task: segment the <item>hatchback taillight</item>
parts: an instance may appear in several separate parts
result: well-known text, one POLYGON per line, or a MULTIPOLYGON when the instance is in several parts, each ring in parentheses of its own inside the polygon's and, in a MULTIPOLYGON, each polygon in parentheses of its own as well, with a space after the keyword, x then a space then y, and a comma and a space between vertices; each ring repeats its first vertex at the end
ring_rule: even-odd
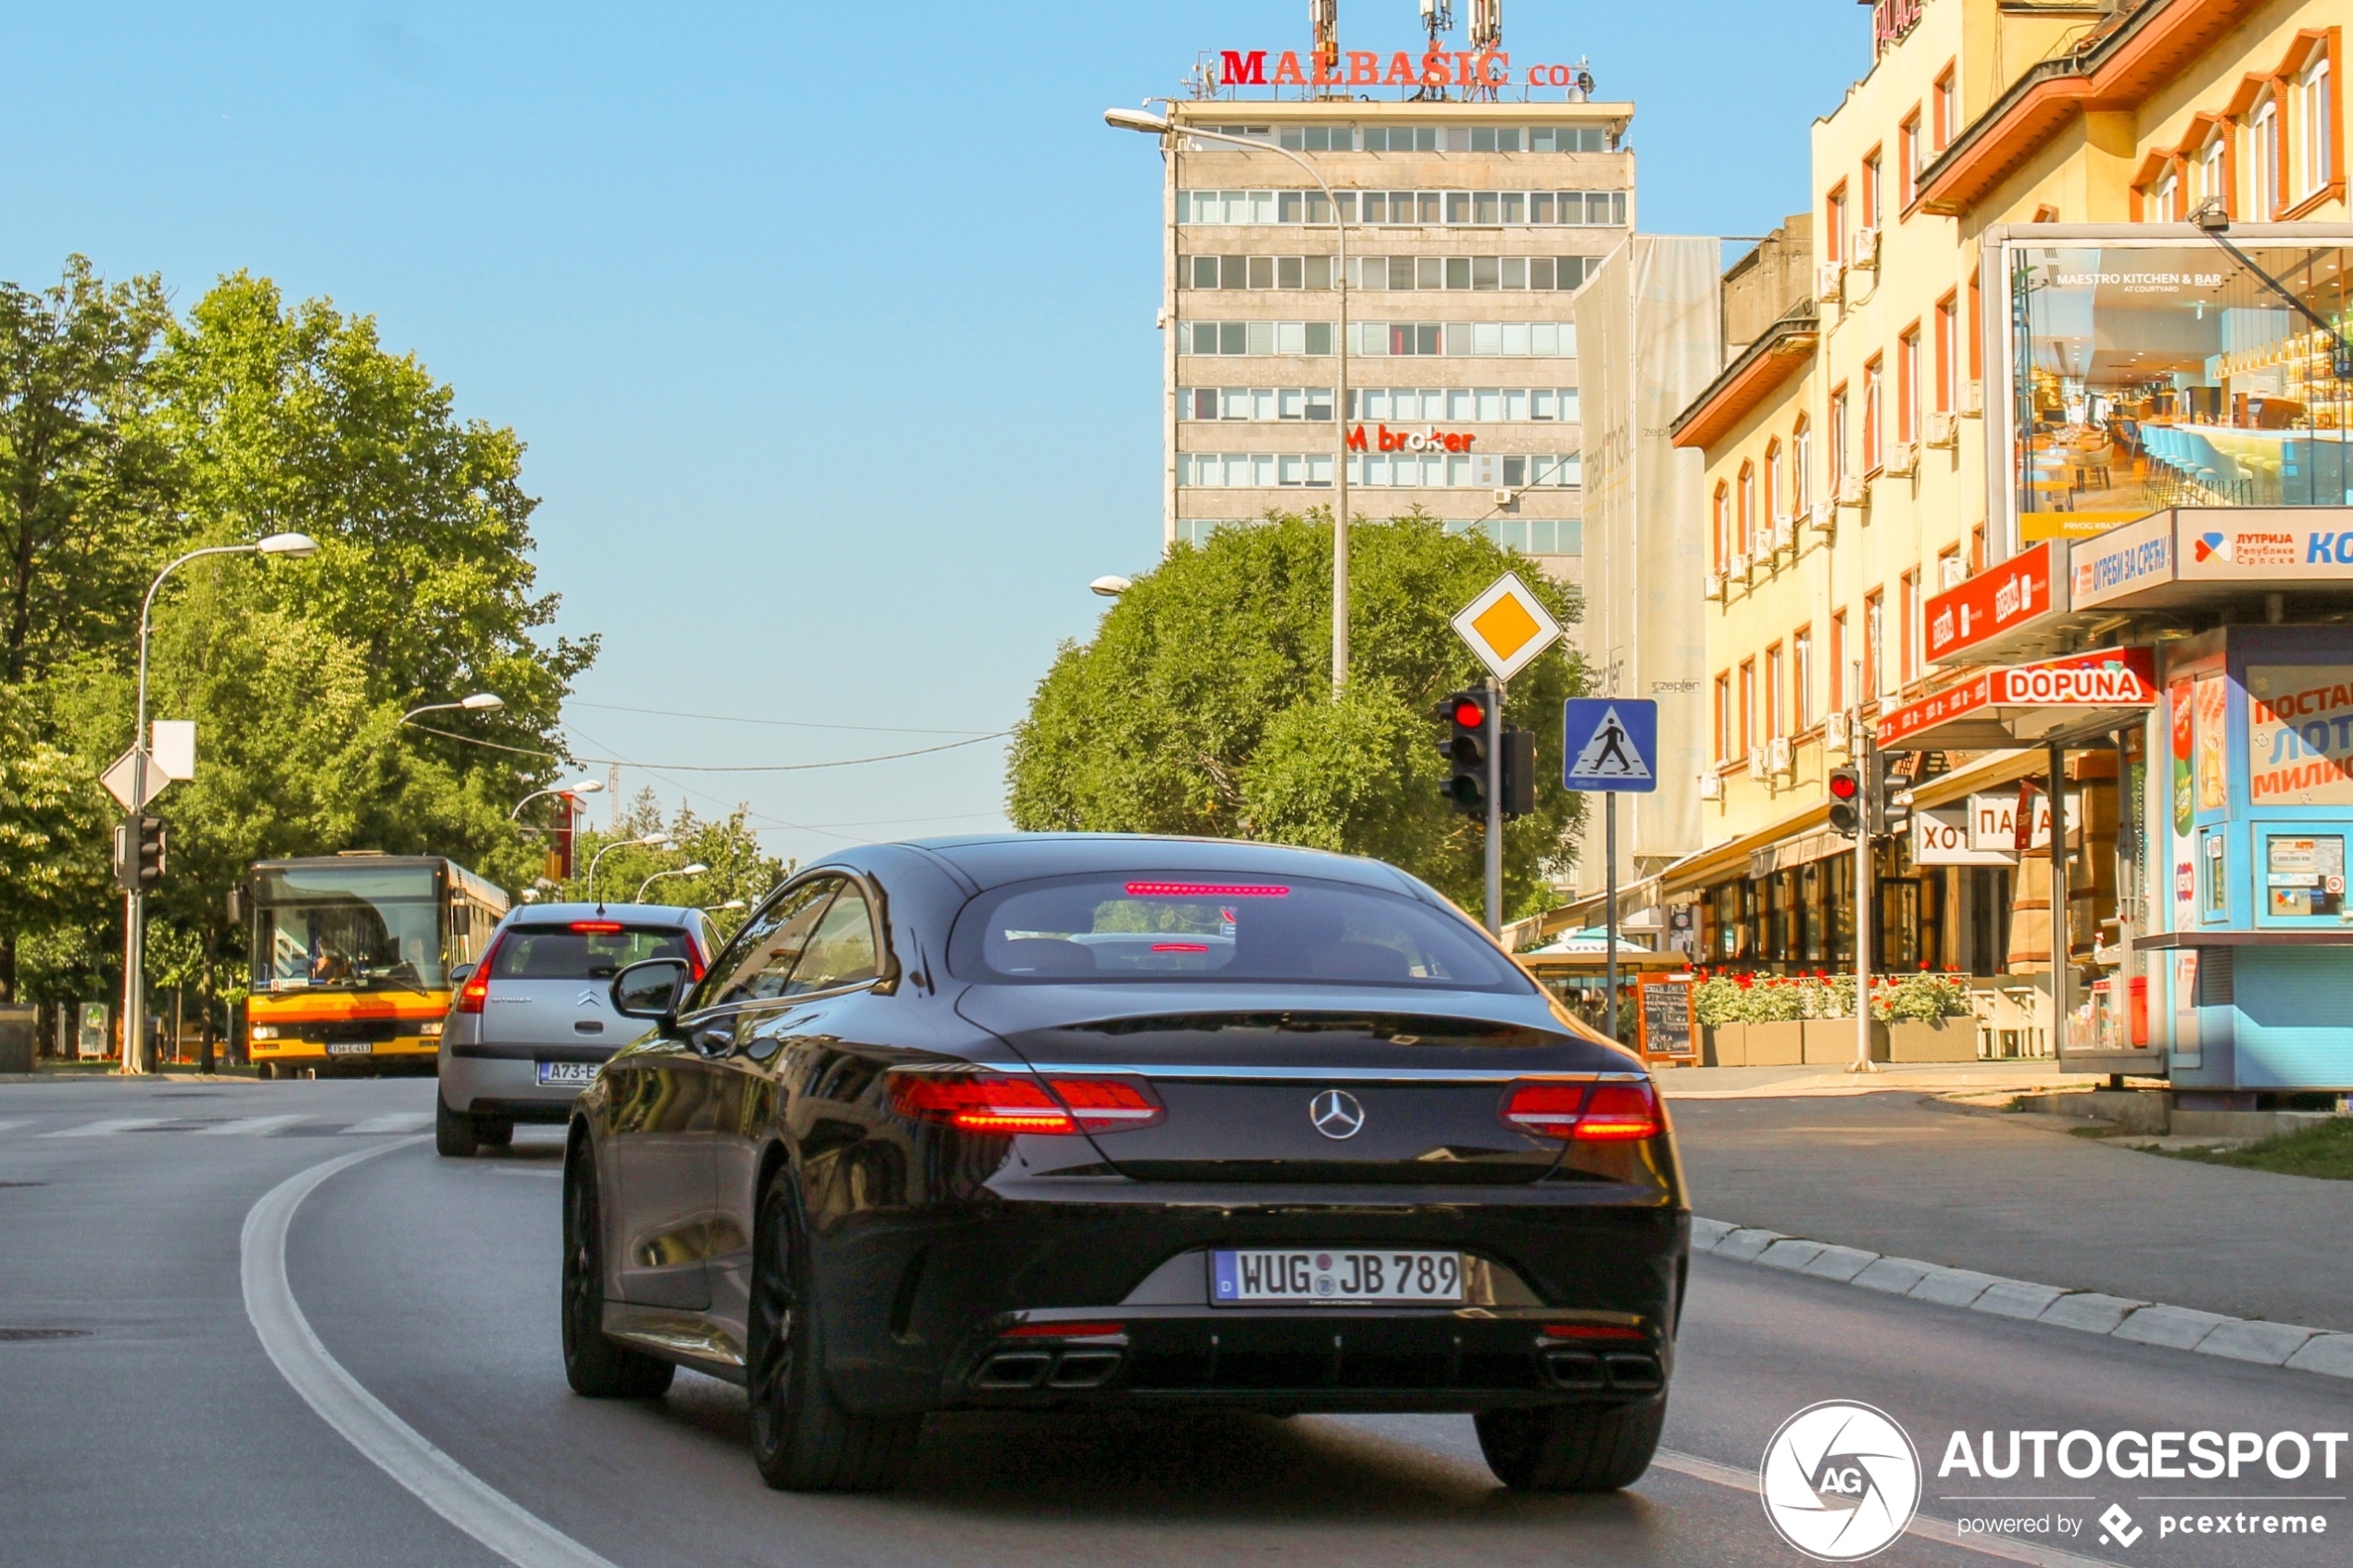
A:
POLYGON ((902 1073, 893 1075, 890 1091, 893 1107, 900 1115, 975 1132, 1054 1135, 1114 1132, 1151 1125, 1164 1119, 1164 1110, 1143 1085, 1118 1079, 1088 1077, 1045 1079, 1000 1073, 942 1075, 902 1073))
POLYGON ((457 1010, 462 1014, 482 1014, 488 995, 491 968, 504 934, 489 944, 478 964, 460 987, 457 998, 457 1010))
POLYGON ((1505 1096, 1500 1113, 1504 1123, 1534 1135, 1577 1141, 1616 1142, 1646 1139, 1660 1134, 1661 1120, 1654 1088, 1648 1081, 1624 1083, 1524 1082, 1513 1085, 1505 1096))

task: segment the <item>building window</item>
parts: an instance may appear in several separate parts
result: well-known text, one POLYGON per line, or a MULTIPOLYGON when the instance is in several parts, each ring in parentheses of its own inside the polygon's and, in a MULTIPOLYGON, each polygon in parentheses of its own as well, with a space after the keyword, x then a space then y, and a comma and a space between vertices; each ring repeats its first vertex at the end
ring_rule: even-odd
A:
POLYGON ((1720 481, 1716 488, 1712 504, 1712 558, 1715 571, 1720 574, 1728 571, 1732 553, 1731 545, 1732 534, 1730 519, 1731 506, 1730 485, 1720 481))
POLYGON ((1792 440, 1792 503, 1794 515, 1802 515, 1810 511, 1811 440, 1810 422, 1802 415, 1795 424, 1792 440))
MULTIPOLYGON (((1882 206, 1883 198, 1881 149, 1874 147, 1865 156, 1862 165, 1860 192, 1861 220, 1864 226, 1875 231, 1882 226, 1882 206)), ((1858 242, 1856 254, 1860 255, 1861 247, 1858 242)))
POLYGON ((1757 552, 1756 517, 1755 510, 1756 486, 1755 464, 1744 461, 1740 469, 1737 500, 1737 516, 1739 552, 1744 556, 1755 556, 1757 552))
POLYGON ((1896 441, 1908 444, 1919 439, 1920 389, 1919 385, 1920 328, 1916 322, 1899 336, 1897 377, 1897 421, 1896 441))
POLYGON ((1756 700, 1755 659, 1743 661, 1739 668, 1738 712, 1737 713, 1739 757, 1744 759, 1753 752, 1755 732, 1756 700))
POLYGON ((1176 458, 1176 483, 1181 488, 1271 489, 1280 487, 1326 488, 1333 483, 1333 456, 1327 452, 1306 454, 1238 453, 1183 453, 1176 458))
POLYGON ((1306 421, 1327 422, 1332 420, 1333 400, 1331 388, 1181 388, 1177 394, 1179 419, 1188 421, 1306 421))
POLYGON ((1950 414, 1957 406, 1955 377, 1957 363, 1957 295, 1948 293, 1935 307, 1932 379, 1935 411, 1950 414))
POLYGON ((2256 220, 2259 221, 2275 219, 2284 205, 2281 160, 2282 149, 2277 99, 2267 97, 2256 113, 2252 127, 2251 143, 2255 162, 2253 194, 2256 220))
POLYGON ((1783 471, 1783 453, 1779 438, 1768 442, 1763 465, 1762 515, 1770 520, 1773 526, 1778 529, 1788 516, 1783 471))
POLYGON ((2218 127, 2199 152, 2196 163, 2198 173, 2196 194, 2199 206, 2210 199, 2220 200, 2227 212, 2233 207, 2233 199, 2229 174, 2229 133, 2227 128, 2218 127))
POLYGON ((1843 384, 1832 391, 1830 400, 1829 450, 1827 457, 1831 497, 1835 501, 1843 494, 1849 458, 1849 411, 1847 388, 1843 384))
POLYGON ((2312 195, 2334 180, 2334 119, 2331 104, 2331 84, 2328 57, 2324 54, 2313 61, 2297 79, 2299 157, 2303 176, 2302 192, 2312 195))
POLYGON ((1881 441, 1883 436, 1882 406, 1883 358, 1875 355, 1866 362, 1864 372, 1863 444, 1863 467, 1866 474, 1876 472, 1882 465, 1881 441))
POLYGON ((1849 688, 1847 622, 1846 610, 1841 609, 1833 614, 1830 622, 1827 651, 1829 663, 1826 671, 1826 711, 1843 711, 1850 706, 1849 688))
POLYGON ((1355 420, 1469 422, 1578 422, 1579 396, 1577 388, 1457 387, 1453 388, 1371 387, 1350 390, 1347 418, 1355 420))
POLYGON ((1414 322, 1351 321, 1351 353, 1370 357, 1575 358, 1577 332, 1571 322, 1499 322, 1495 321, 1414 322))
POLYGON ((1843 263, 1850 254, 1848 232, 1848 199, 1846 184, 1843 182, 1830 191, 1827 199, 1827 220, 1825 226, 1825 240, 1828 260, 1833 263, 1843 263))
POLYGON ((1866 595, 1862 653, 1863 675, 1857 694, 1858 702, 1875 701, 1882 688, 1883 675, 1883 591, 1875 589, 1866 595))
POLYGON ((1333 352, 1333 324, 1327 321, 1192 321, 1181 323, 1180 350, 1196 356, 1254 357, 1279 355, 1321 357, 1333 352))
POLYGON ((1934 149, 1940 152, 1949 145, 1958 123, 1956 65, 1949 64, 1934 82, 1931 101, 1931 130, 1934 149))
POLYGON ((1720 765, 1730 760, 1731 756, 1731 717, 1730 674, 1719 672, 1713 681, 1713 723, 1715 760, 1720 765))
POLYGON ((1814 682, 1812 635, 1811 626, 1802 626, 1793 633, 1790 644, 1791 718, 1793 732, 1801 733, 1812 727, 1815 718, 1811 704, 1814 682))
POLYGON ((1761 695, 1761 734, 1766 740, 1780 738, 1785 733, 1781 721, 1781 693, 1785 675, 1783 646, 1776 642, 1766 649, 1764 681, 1761 695))
POLYGON ((1907 206, 1916 197, 1919 175, 1924 164, 1921 112, 1917 107, 1901 124, 1899 139, 1899 190, 1903 202, 1907 206))
MULTIPOLYGON (((1589 190, 1531 191, 1343 191, 1336 193, 1340 221, 1382 226, 1456 225, 1460 226, 1624 227, 1629 224, 1628 194, 1624 189, 1589 190)), ((1329 227, 1333 221, 1333 204, 1321 190, 1188 190, 1177 193, 1177 221, 1190 225, 1252 226, 1272 224, 1329 227)))
POLYGON ((1900 687, 1909 687, 1920 678, 1921 667, 1919 630, 1921 625, 1919 579, 1918 568, 1902 574, 1899 585, 1900 594, 1901 640, 1899 658, 1900 687))

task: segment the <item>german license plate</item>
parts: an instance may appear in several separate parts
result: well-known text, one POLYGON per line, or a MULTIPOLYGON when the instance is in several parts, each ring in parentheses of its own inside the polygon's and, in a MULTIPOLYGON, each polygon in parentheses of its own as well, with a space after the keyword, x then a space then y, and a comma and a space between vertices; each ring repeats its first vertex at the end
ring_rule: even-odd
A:
POLYGON ((374 1043, 367 1041, 330 1041, 325 1044, 326 1054, 330 1056, 360 1055, 372 1055, 374 1043))
POLYGON ((1288 1250, 1217 1250, 1213 1253, 1213 1302, 1216 1305, 1304 1305, 1387 1303, 1459 1303, 1463 1298, 1463 1272, 1459 1253, 1418 1250, 1351 1250, 1316 1248, 1288 1250))
POLYGON ((537 1082, 543 1085, 569 1085, 586 1086, 595 1081, 601 1064, 594 1061, 557 1061, 542 1060, 537 1063, 537 1082))

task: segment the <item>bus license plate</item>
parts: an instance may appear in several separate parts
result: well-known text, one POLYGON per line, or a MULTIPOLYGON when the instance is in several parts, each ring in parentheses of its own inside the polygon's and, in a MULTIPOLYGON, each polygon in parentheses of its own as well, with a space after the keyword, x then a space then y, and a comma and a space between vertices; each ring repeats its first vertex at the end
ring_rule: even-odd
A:
POLYGON ((1412 1250, 1379 1251, 1301 1249, 1293 1250, 1214 1250, 1213 1302, 1216 1305, 1297 1305, 1387 1303, 1453 1304, 1463 1300, 1463 1269, 1457 1253, 1412 1250))
POLYGON ((537 1082, 543 1085, 571 1085, 586 1086, 595 1081, 601 1064, 591 1061, 554 1061, 543 1060, 537 1063, 537 1082))
POLYGON ((331 1041, 326 1043, 325 1049, 328 1056, 359 1055, 372 1055, 373 1043, 367 1041, 331 1041))

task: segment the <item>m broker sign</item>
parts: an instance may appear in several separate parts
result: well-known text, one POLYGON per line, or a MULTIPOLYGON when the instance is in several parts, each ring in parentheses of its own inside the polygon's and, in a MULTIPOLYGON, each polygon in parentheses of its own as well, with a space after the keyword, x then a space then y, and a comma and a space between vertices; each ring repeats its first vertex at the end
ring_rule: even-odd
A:
POLYGON ((1468 453, 1477 438, 1476 433, 1441 431, 1433 426, 1425 431, 1393 430, 1384 424, 1375 425, 1373 436, 1368 437, 1365 427, 1360 424, 1352 430, 1346 440, 1347 450, 1357 452, 1376 450, 1384 453, 1468 453))

